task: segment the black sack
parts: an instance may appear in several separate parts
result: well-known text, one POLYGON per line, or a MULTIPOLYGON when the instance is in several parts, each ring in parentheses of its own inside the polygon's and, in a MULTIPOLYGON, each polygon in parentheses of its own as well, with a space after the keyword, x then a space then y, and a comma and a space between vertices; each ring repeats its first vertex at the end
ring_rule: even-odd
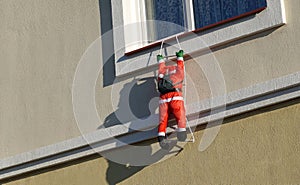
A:
POLYGON ((169 92, 174 92, 176 91, 176 87, 175 89, 174 86, 179 84, 181 83, 183 82, 181 82, 174 84, 173 83, 170 78, 169 75, 165 75, 164 77, 158 80, 158 90, 161 94, 165 94, 169 92))

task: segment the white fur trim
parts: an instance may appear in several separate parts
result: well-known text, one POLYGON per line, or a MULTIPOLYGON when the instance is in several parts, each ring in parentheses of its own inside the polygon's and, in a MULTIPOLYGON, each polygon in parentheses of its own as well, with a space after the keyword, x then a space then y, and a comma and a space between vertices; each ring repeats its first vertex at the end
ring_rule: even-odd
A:
POLYGON ((183 97, 179 96, 174 96, 174 97, 166 99, 163 99, 159 100, 159 104, 161 104, 173 101, 174 100, 182 100, 183 101, 184 100, 183 97))
POLYGON ((177 57, 177 61, 178 60, 184 61, 183 57, 177 57))
POLYGON ((175 74, 176 73, 176 69, 171 71, 170 70, 169 74, 175 74))
POLYGON ((186 131, 186 128, 177 128, 177 132, 181 132, 186 131))
POLYGON ((158 136, 165 136, 167 134, 164 132, 160 132, 159 131, 158 136))
POLYGON ((159 62, 160 63, 162 63, 166 61, 164 59, 160 59, 159 62))

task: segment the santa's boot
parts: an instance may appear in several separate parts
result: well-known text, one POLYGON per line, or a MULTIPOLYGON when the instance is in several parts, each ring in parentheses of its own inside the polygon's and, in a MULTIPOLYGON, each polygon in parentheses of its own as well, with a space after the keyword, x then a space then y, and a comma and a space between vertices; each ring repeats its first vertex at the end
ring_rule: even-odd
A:
POLYGON ((165 136, 158 136, 158 141, 159 143, 161 148, 167 150, 168 150, 170 146, 169 147, 169 143, 165 136))
POLYGON ((185 141, 187 137, 187 132, 185 131, 181 131, 177 132, 177 137, 178 141, 185 141))

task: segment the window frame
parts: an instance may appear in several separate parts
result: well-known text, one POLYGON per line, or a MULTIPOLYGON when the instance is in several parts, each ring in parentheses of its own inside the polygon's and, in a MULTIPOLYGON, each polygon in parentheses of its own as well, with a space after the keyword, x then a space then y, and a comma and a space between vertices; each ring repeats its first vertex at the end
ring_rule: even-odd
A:
MULTIPOLYGON (((127 44, 125 47, 125 55, 129 55, 133 53, 137 52, 146 48, 152 47, 163 40, 173 37, 175 35, 171 35, 166 38, 157 40, 153 42, 149 43, 145 43, 145 41, 150 40, 148 36, 147 25, 142 23, 147 23, 146 9, 146 5, 143 0, 121 0, 123 9, 123 15, 123 19, 124 25, 131 25, 129 26, 125 27, 124 34, 125 44, 127 44), (131 34, 133 30, 134 28, 135 34, 131 34), (133 46, 130 44, 136 44, 133 46)), ((191 31, 195 31, 194 11, 193 4, 193 0, 183 0, 184 25, 185 29, 191 31)), ((182 33, 177 34, 183 34, 182 33)))
MULTIPOLYGON (((283 25, 286 23, 284 0, 267 0, 268 7, 263 11, 254 15, 253 17, 247 17, 235 20, 228 20, 216 29, 205 30, 211 27, 202 28, 186 33, 177 35, 186 39, 181 45, 184 50, 188 52, 195 52, 221 45, 235 40, 267 30, 276 27, 283 25), (189 34, 196 34, 207 45, 200 45, 196 48, 189 47, 190 43, 196 42, 196 38, 189 38, 189 34)), ((114 43, 115 65, 116 76, 122 76, 157 64, 155 57, 159 52, 161 40, 140 48, 131 52, 126 51, 125 45, 126 47, 124 32, 124 22, 122 1, 112 1, 112 11, 114 43)), ((164 39, 171 43, 176 44, 175 36, 174 35, 164 39)), ((171 47, 167 47, 166 49, 169 53, 173 53, 176 51, 171 47)), ((191 0, 186 0, 187 2, 191 2, 191 0)))

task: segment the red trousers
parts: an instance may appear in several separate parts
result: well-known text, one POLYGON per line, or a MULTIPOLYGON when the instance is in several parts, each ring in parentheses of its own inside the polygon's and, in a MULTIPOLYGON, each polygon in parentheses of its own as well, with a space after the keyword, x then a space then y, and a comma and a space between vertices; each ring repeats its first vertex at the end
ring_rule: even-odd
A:
POLYGON ((186 124, 185 109, 184 104, 183 97, 181 92, 171 92, 160 96, 159 107, 159 119, 158 135, 161 136, 165 136, 166 130, 166 129, 168 122, 169 113, 171 113, 174 115, 177 122, 178 127, 178 131, 185 131, 186 129, 186 124))

